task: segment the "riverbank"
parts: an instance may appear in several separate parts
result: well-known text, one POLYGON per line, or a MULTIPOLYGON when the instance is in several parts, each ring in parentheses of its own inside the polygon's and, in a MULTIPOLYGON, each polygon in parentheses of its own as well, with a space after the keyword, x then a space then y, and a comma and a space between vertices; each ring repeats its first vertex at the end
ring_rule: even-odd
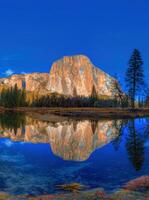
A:
POLYGON ((86 119, 97 120, 101 118, 110 119, 108 118, 117 119, 124 119, 131 118, 148 117, 149 115, 149 108, 139 109, 134 109, 134 110, 126 108, 125 109, 117 108, 94 108, 90 107, 82 108, 59 108, 60 107, 55 108, 39 107, 41 108, 33 107, 20 107, 16 108, 1 108, 1 111, 13 111, 29 113, 33 113, 40 114, 46 118, 46 115, 53 115, 58 117, 62 116, 63 117, 69 118, 86 119))
POLYGON ((51 194, 37 196, 27 195, 21 195, 15 196, 4 193, 0 193, 0 199, 3 200, 21 200, 19 199, 26 200, 148 200, 149 198, 149 194, 140 192, 127 190, 121 189, 117 191, 112 194, 106 194, 103 190, 99 188, 99 190, 97 187, 97 189, 86 191, 70 193, 51 194))

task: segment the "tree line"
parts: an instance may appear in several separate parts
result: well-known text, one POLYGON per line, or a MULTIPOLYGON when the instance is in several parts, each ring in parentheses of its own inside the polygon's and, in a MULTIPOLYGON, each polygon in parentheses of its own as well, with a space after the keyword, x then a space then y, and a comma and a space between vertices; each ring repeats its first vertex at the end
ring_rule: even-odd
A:
MULTIPOLYGON (((29 98, 33 101, 29 101, 27 97, 28 95, 26 91, 24 90, 18 89, 17 85, 14 86, 14 87, 3 89, 0 94, 0 106, 9 108, 18 107, 23 107, 27 106, 34 107, 119 107, 122 105, 121 104, 118 100, 110 98, 106 96, 98 96, 93 87, 93 91, 90 97, 76 96, 74 97, 62 95, 56 93, 52 93, 44 96, 38 96, 31 98, 31 97, 29 98)), ((126 107, 127 106, 127 102, 123 102, 123 106, 126 107)))
POLYGON ((0 96, 0 106, 9 107, 20 107, 24 106, 43 107, 123 107, 121 108, 130 107, 133 109, 137 106, 138 107, 144 107, 149 105, 149 89, 147 89, 144 79, 144 75, 143 62, 139 50, 134 49, 129 61, 128 66, 125 77, 126 87, 127 90, 124 93, 117 77, 112 80, 111 87, 111 93, 113 94, 111 98, 107 96, 99 95, 98 94, 94 85, 93 84, 92 92, 90 97, 86 97, 74 95, 73 97, 69 96, 62 95, 55 93, 50 94, 43 96, 38 95, 38 96, 32 98, 32 101, 30 102, 27 97, 28 95, 26 89, 18 89, 16 84, 14 87, 2 89, 0 96))
POLYGON ((15 83, 15 86, 13 87, 7 88, 3 88, 0 94, 0 106, 11 108, 14 107, 19 107, 26 106, 28 105, 26 97, 26 91, 23 89, 19 89, 15 83))

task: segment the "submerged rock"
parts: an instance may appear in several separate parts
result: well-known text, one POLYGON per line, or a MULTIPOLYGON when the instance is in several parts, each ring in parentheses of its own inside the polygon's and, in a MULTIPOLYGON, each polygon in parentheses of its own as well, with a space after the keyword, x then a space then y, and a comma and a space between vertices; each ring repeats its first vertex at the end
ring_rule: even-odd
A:
POLYGON ((119 190, 112 194, 107 196, 107 199, 109 200, 147 200, 149 197, 149 195, 147 196, 141 193, 127 190, 119 190), (108 198, 109 196, 109 199, 108 198))
POLYGON ((140 177, 135 179, 128 182, 123 188, 129 190, 141 192, 146 193, 144 192, 149 192, 149 176, 142 176, 140 177))

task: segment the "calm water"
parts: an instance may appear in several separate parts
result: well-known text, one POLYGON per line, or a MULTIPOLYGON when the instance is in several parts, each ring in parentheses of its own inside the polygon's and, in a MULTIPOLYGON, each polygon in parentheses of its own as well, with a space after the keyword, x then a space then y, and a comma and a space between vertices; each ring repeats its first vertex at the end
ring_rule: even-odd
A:
POLYGON ((131 179, 144 175, 149 175, 149 119, 123 120, 92 121, 86 120, 82 121, 72 120, 67 121, 63 120, 55 122, 46 122, 37 120, 33 117, 26 116, 14 113, 0 114, 0 190, 3 191, 14 194, 42 194, 60 192, 56 186, 57 185, 66 183, 77 182, 86 185, 90 188, 101 187, 108 191, 115 190, 117 189, 131 179))

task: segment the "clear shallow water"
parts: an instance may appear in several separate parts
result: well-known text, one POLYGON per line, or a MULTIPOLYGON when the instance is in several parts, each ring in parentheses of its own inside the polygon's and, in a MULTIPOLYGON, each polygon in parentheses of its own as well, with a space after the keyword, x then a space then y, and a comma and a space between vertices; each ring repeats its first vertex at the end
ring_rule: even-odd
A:
POLYGON ((0 190, 3 191, 14 194, 42 194, 59 192, 58 188, 55 186, 66 183, 77 182, 86 185, 90 188, 101 187, 108 191, 116 190, 128 181, 142 175, 149 175, 149 119, 123 120, 91 121, 87 120, 81 121, 76 121, 46 122, 36 120, 30 117, 26 117, 21 115, 9 113, 9 114, 0 114, 0 131, 1 135, 0 144, 0 190))

